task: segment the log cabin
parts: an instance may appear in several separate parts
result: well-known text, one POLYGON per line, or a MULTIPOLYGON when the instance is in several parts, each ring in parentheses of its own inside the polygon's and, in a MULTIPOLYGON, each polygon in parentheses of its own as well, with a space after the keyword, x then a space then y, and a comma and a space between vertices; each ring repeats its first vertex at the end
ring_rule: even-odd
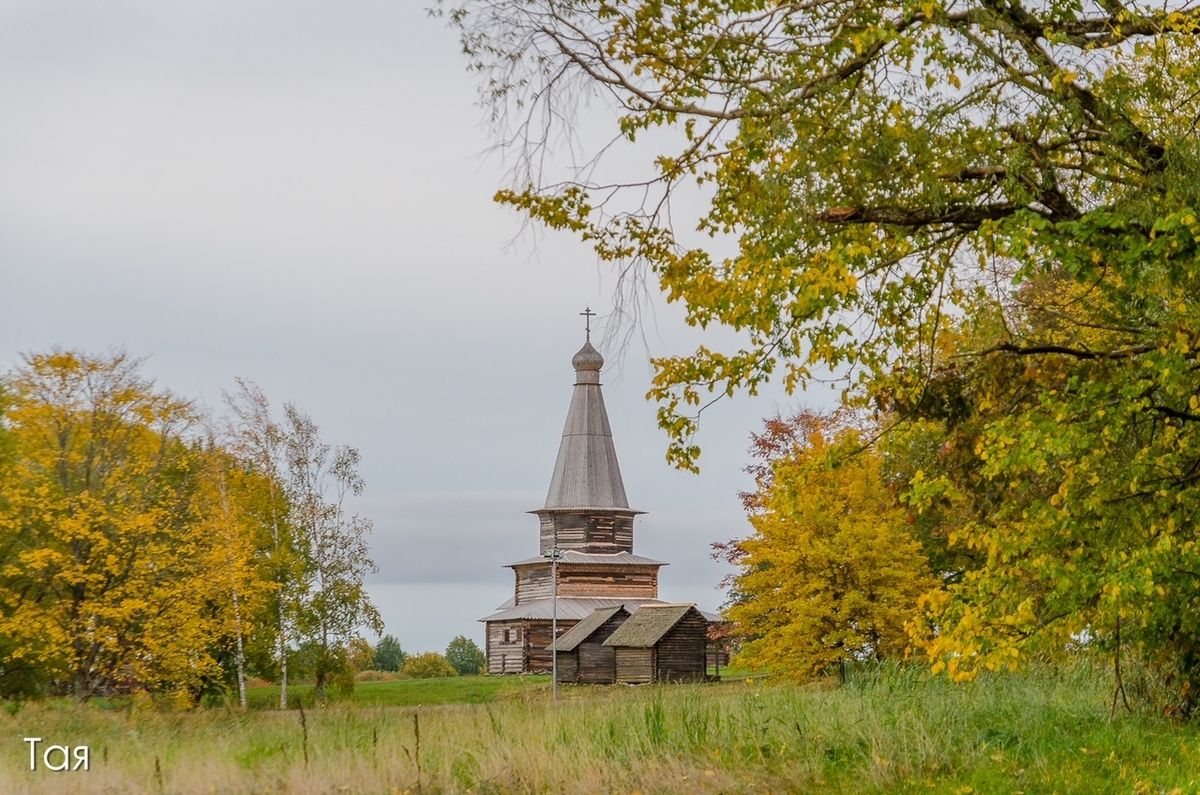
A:
POLYGON ((615 655, 613 649, 604 645, 604 641, 631 615, 623 606, 600 608, 576 624, 552 643, 549 650, 557 656, 557 675, 560 683, 609 684, 615 682, 615 655))
POLYGON ((614 649, 614 682, 634 684, 660 682, 704 681, 706 677, 706 649, 709 620, 692 604, 654 604, 645 605, 609 635, 603 644, 614 649))
MULTIPOLYGON (((622 607, 630 615, 645 605, 659 604, 659 571, 666 563, 634 553, 634 520, 644 512, 629 507, 601 389, 600 372, 605 360, 590 342, 590 327, 584 345, 571 360, 575 375, 572 394, 546 500, 542 507, 529 512, 538 516, 538 555, 507 564, 515 578, 510 598, 484 619, 488 674, 514 674, 550 671, 554 659, 552 626, 556 618, 559 637, 600 608, 622 607)), ((704 614, 709 620, 718 621, 719 616, 704 614)))

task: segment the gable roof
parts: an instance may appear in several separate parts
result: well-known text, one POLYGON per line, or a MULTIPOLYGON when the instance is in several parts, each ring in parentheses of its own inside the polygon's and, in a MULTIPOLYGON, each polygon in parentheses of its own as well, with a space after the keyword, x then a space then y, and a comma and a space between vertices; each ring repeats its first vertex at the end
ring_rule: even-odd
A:
POLYGON ((581 643, 592 635, 614 616, 620 613, 630 614, 622 604, 616 606, 596 609, 546 648, 550 651, 572 651, 581 643))
POLYGON ((662 605, 644 605, 609 636, 603 645, 643 648, 652 647, 690 611, 696 608, 691 604, 664 604, 662 605))

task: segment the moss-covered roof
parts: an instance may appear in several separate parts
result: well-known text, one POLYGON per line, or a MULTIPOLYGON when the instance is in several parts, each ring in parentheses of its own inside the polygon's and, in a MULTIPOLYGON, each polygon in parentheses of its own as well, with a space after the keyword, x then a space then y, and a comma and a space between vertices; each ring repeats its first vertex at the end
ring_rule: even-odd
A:
POLYGON ((690 611, 696 608, 691 604, 676 604, 672 605, 645 605, 615 630, 611 636, 603 643, 607 646, 614 646, 648 648, 653 646, 690 611))

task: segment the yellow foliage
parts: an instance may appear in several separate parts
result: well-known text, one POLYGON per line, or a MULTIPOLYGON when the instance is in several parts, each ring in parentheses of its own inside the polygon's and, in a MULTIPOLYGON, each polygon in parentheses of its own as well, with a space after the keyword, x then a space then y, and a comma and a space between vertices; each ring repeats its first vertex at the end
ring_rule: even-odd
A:
POLYGON ((736 544, 741 556, 734 591, 742 597, 727 613, 748 640, 739 659, 751 666, 795 678, 806 678, 850 659, 902 657, 908 643, 904 625, 915 615, 918 597, 933 585, 924 554, 908 528, 908 515, 882 481, 881 456, 871 450, 856 451, 861 441, 852 430, 834 434, 826 427, 809 434, 807 443, 775 461, 754 500, 759 509, 750 516, 755 533, 736 544))
POLYGON ((102 687, 145 688, 184 694, 218 669, 213 653, 230 634, 230 600, 234 591, 250 602, 263 590, 254 583, 251 536, 228 493, 226 472, 219 452, 188 441, 181 435, 194 418, 192 408, 139 376, 138 363, 121 354, 95 358, 72 352, 30 356, 8 381, 9 399, 4 415, 14 449, 13 463, 0 484, 0 577, 0 670, 5 658, 31 661, 83 699, 102 687))

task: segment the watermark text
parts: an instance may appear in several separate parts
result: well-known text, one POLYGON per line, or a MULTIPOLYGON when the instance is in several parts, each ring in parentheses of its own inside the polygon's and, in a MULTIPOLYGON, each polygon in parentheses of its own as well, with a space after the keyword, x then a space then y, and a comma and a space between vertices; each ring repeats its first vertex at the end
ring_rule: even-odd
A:
POLYGON ((22 740, 29 745, 29 771, 35 771, 39 769, 39 758, 44 769, 54 772, 72 771, 79 770, 87 771, 89 767, 89 749, 87 745, 72 746, 51 744, 39 746, 44 740, 39 737, 26 737, 22 740))

